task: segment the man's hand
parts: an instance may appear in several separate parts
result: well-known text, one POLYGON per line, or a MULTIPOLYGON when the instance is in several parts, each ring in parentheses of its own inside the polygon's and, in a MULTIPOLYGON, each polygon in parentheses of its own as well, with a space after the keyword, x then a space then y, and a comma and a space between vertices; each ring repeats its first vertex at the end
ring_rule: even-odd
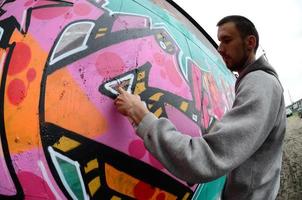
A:
POLYGON ((125 116, 129 117, 136 125, 138 125, 145 115, 149 112, 147 108, 145 106, 138 95, 134 95, 129 93, 126 91, 121 87, 119 87, 118 90, 119 94, 120 93, 114 101, 114 103, 118 111, 119 112, 125 116))

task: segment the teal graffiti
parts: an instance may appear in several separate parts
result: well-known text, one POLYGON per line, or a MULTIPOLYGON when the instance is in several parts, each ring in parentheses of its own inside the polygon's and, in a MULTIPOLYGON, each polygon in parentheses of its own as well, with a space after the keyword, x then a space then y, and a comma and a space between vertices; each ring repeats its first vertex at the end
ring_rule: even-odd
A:
POLYGON ((174 40, 180 50, 178 57, 179 66, 184 75, 187 79, 188 59, 192 60, 204 71, 212 73, 217 83, 221 75, 229 84, 233 84, 234 80, 230 72, 226 68, 222 61, 219 58, 217 52, 213 52, 206 46, 202 43, 201 39, 188 30, 188 28, 179 21, 165 11, 160 7, 156 5, 150 0, 115 0, 113 1, 108 1, 103 7, 108 10, 113 14, 119 13, 120 14, 129 14, 134 15, 144 16, 149 18, 151 22, 151 28, 165 28, 170 35, 174 40))

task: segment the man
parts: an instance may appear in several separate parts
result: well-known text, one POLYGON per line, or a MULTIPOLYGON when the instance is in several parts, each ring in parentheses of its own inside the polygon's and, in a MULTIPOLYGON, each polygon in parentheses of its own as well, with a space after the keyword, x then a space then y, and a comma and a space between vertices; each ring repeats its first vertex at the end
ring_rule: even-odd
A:
POLYGON ((255 56, 259 41, 257 30, 251 21, 241 16, 227 16, 218 22, 218 39, 220 43, 218 50, 230 70, 238 72, 239 76, 235 85, 235 100, 231 110, 224 115, 222 119, 215 124, 208 134, 203 137, 195 138, 179 133, 168 119, 162 118, 158 119, 146 109, 139 97, 128 93, 120 88, 120 95, 116 98, 115 103, 118 111, 132 120, 137 126, 137 134, 142 138, 147 149, 172 173, 178 177, 190 183, 200 183, 213 180, 227 174, 227 181, 222 195, 223 199, 246 200, 268 200, 276 198, 279 186, 282 155, 282 147, 286 124, 285 109, 282 87, 274 70, 262 56, 256 61, 255 56))

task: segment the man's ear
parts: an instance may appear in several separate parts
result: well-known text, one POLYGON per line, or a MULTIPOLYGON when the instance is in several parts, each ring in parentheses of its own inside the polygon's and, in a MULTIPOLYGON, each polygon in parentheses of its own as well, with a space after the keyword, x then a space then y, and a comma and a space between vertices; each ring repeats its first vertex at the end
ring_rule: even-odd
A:
POLYGON ((249 35, 248 37, 247 35, 247 40, 246 41, 248 50, 251 50, 255 49, 256 45, 256 37, 253 35, 249 35))

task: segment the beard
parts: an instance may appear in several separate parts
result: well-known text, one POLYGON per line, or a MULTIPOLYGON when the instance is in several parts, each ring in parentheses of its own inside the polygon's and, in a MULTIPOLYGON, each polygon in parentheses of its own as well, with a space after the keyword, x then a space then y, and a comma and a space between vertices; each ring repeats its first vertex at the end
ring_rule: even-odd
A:
POLYGON ((249 60, 249 51, 246 45, 244 44, 243 43, 242 50, 243 54, 239 60, 238 61, 231 64, 227 64, 227 67, 232 71, 239 72, 237 71, 242 71, 249 63, 248 64, 249 60))

